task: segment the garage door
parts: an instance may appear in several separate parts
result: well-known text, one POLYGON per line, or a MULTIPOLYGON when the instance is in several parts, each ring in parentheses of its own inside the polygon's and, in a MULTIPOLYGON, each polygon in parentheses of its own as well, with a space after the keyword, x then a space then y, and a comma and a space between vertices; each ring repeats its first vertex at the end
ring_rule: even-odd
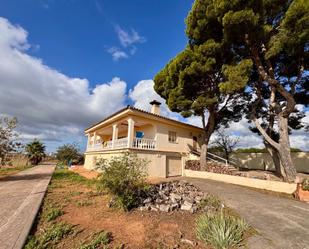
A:
POLYGON ((172 157, 168 156, 167 159, 167 176, 180 176, 182 173, 182 162, 180 157, 172 157))

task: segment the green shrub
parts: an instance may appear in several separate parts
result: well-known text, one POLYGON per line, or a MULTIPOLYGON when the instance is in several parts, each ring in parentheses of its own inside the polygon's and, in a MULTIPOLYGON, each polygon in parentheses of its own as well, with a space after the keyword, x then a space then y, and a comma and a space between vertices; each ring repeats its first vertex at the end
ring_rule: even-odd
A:
POLYGON ((99 182, 99 186, 104 188, 108 190, 115 198, 115 204, 126 210, 129 210, 139 205, 142 196, 145 190, 146 186, 146 176, 147 178, 146 167, 148 162, 146 160, 138 158, 136 154, 125 153, 120 156, 114 157, 109 160, 100 160, 97 165, 97 168, 103 171, 98 180, 99 182))
POLYGON ((103 231, 99 233, 98 233, 93 236, 94 237, 92 241, 91 242, 87 244, 83 244, 79 249, 91 249, 102 248, 100 247, 109 244, 111 242, 112 236, 110 232, 107 232, 103 231))
POLYGON ((302 185, 302 189, 308 191, 309 191, 309 178, 307 178, 303 180, 302 185))
POLYGON ((78 145, 73 143, 74 144, 65 144, 57 148, 56 155, 57 161, 58 159, 60 163, 64 165, 75 164, 79 164, 83 163, 84 159, 83 154, 81 153, 79 148, 78 145))
POLYGON ((248 229, 248 225, 244 221, 243 219, 225 214, 223 212, 219 212, 214 214, 207 213, 202 215, 198 218, 197 223, 196 231, 198 239, 208 244, 209 244, 218 249, 225 249, 233 247, 240 245, 243 239, 244 232, 248 229))

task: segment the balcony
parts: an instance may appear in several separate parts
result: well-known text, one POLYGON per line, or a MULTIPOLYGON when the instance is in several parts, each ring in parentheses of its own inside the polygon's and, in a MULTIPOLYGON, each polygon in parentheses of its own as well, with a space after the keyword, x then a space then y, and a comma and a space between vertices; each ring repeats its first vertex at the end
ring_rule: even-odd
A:
POLYGON ((99 140, 96 141, 96 143, 90 144, 88 144, 87 151, 102 151, 114 149, 119 149, 130 148, 137 149, 152 150, 156 149, 156 141, 155 139, 141 138, 133 138, 133 140, 131 146, 128 142, 128 138, 127 137, 119 139, 115 139, 114 141, 108 141, 103 143, 99 140))

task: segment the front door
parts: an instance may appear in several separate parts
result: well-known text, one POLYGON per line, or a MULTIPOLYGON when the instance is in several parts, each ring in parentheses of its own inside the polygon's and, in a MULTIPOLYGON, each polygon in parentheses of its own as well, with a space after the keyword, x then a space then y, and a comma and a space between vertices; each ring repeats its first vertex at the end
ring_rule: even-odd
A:
POLYGON ((182 162, 181 157, 169 156, 167 156, 167 175, 168 177, 175 176, 181 176, 182 174, 182 162))

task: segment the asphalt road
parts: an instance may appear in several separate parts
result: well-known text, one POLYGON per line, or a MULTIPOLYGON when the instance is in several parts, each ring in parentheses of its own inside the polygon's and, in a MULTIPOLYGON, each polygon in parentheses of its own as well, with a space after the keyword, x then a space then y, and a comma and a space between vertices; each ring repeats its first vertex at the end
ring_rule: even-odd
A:
POLYGON ((269 248, 284 249, 309 249, 309 204, 290 199, 256 191, 252 189, 230 184, 209 180, 193 178, 183 178, 196 185, 202 190, 219 196, 225 204, 233 209, 251 225, 257 230, 258 235, 253 237, 249 240, 248 247, 254 249, 265 249, 269 248))

